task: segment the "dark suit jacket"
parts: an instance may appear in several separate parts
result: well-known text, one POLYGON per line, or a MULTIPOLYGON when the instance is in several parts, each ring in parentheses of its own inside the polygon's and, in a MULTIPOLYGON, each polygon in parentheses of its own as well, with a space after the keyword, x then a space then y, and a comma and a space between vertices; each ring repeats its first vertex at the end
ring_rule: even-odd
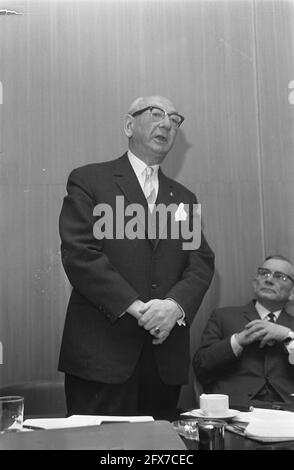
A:
MULTIPOLYGON (((189 361, 189 327, 212 279, 214 267, 214 255, 203 236, 199 250, 183 251, 182 240, 163 239, 159 240, 137 239, 108 239, 99 240, 93 236, 93 227, 98 218, 93 215, 93 208, 99 203, 106 203, 115 208, 116 196, 124 196, 125 204, 140 203, 148 211, 147 202, 126 154, 121 158, 108 162, 87 165, 73 171, 69 178, 67 188, 68 194, 65 198, 60 217, 60 231, 62 242, 62 259, 65 271, 73 287, 68 307, 60 354, 59 370, 87 379, 112 383, 122 383, 130 377, 138 360, 145 340, 150 334, 137 325, 137 320, 127 313, 121 315, 136 298, 147 301, 153 298, 173 298, 185 310, 188 326, 175 326, 165 342, 153 348, 160 375, 166 384, 181 384, 187 381, 189 361)), ((159 191, 156 203, 196 204, 196 197, 183 186, 167 177, 159 170, 159 191)))
MULTIPOLYGON (((259 343, 255 342, 245 347, 240 357, 236 357, 231 349, 230 339, 233 334, 241 331, 248 322, 260 318, 254 306, 254 301, 242 307, 228 307, 215 310, 208 322, 202 337, 201 348, 194 354, 193 365, 195 375, 202 385, 206 393, 221 393, 228 394, 230 398, 230 406, 242 405, 247 406, 249 402, 265 384, 267 380, 279 394, 284 401, 289 401, 289 394, 294 392, 294 366, 288 363, 288 354, 282 343, 276 342, 271 346, 259 347, 259 343)), ((277 323, 294 330, 294 318, 282 310, 277 323)))

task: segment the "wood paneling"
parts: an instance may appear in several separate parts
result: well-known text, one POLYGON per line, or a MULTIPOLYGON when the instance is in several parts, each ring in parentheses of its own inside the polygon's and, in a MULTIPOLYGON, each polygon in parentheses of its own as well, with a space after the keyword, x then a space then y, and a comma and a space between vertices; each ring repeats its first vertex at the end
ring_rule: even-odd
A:
MULTIPOLYGON (((251 279, 266 252, 277 251, 294 258, 293 237, 293 120, 294 106, 288 102, 288 84, 293 78, 293 3, 285 1, 128 0, 116 1, 0 1, 0 8, 22 11, 23 15, 0 16, 0 80, 3 84, 3 103, 0 107, 0 193, 1 274, 0 339, 4 346, 4 365, 0 366, 1 383, 55 377, 62 329, 70 287, 61 266, 59 250, 58 219, 67 177, 72 168, 93 161, 109 160, 123 153, 127 143, 123 131, 123 117, 131 101, 139 95, 161 94, 172 99, 186 118, 174 148, 163 166, 165 171, 196 192, 201 203, 206 235, 216 254, 216 276, 192 327, 192 353, 197 346, 207 319, 213 308, 227 304, 240 304, 252 298, 251 279)), ((194 404, 191 386, 183 389, 182 406, 194 404)))
MULTIPOLYGON (((294 260, 294 106, 290 104, 288 97, 289 93, 288 85, 294 76, 294 3, 290 1, 268 1, 265 6, 256 1, 256 34, 257 56, 259 66, 258 87, 259 99, 260 121, 259 134, 261 143, 262 199, 264 214, 264 233, 266 253, 282 253, 294 260)), ((294 302, 289 307, 289 311, 294 314, 294 302)))
POLYGON ((56 373, 56 366, 66 306, 66 302, 69 292, 69 285, 61 266, 58 231, 58 214, 60 210, 60 202, 65 188, 55 185, 2 185, 2 201, 5 208, 5 226, 4 231, 5 249, 1 254, 1 275, 2 292, 1 301, 2 305, 1 312, 2 325, 1 332, 5 333, 1 338, 4 350, 4 364, 5 382, 24 381, 35 377, 39 379, 54 377, 56 373))

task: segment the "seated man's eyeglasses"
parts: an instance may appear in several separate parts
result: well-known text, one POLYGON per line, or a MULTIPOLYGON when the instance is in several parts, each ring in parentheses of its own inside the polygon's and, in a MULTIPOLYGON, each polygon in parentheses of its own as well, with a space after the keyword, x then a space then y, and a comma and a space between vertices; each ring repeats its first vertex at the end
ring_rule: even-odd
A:
POLYGON ((276 280, 282 282, 286 282, 290 280, 294 285, 294 279, 290 276, 284 273, 277 271, 272 271, 268 269, 260 267, 257 271, 259 277, 267 278, 267 279, 271 277, 276 280))
POLYGON ((165 119, 166 116, 168 116, 172 127, 175 128, 179 128, 182 123, 183 123, 184 119, 184 117, 179 114, 175 112, 171 113, 168 113, 164 110, 158 107, 153 106, 149 106, 130 114, 134 117, 139 115, 145 112, 145 111, 149 111, 151 115, 152 120, 155 122, 159 122, 165 119))

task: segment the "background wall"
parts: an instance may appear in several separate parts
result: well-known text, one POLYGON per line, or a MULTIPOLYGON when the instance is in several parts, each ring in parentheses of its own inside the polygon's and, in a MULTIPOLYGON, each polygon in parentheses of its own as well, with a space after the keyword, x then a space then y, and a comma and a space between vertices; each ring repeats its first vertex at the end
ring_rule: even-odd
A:
MULTIPOLYGON (((0 267, 0 340, 3 344, 3 363, 0 367, 0 384, 57 377, 57 363, 61 336, 70 287, 61 266, 58 229, 58 220, 68 174, 75 167, 94 161, 109 160, 122 154, 127 144, 122 128, 124 114, 134 97, 149 94, 161 94, 171 98, 186 118, 173 151, 164 164, 164 171, 196 192, 202 205, 206 235, 216 254, 216 276, 192 327, 192 353, 197 347, 203 328, 212 309, 218 305, 246 303, 251 297, 251 279, 266 253, 280 252, 294 259, 294 196, 293 129, 294 107, 290 97, 290 82, 294 79, 293 36, 294 2, 281 0, 213 1, 202 0, 42 1, 0 1, 0 9, 11 9, 23 15, 0 15, 0 81, 3 86, 3 99, 0 103, 0 267)), ((194 403, 191 385, 183 389, 181 400, 183 407, 194 403)))

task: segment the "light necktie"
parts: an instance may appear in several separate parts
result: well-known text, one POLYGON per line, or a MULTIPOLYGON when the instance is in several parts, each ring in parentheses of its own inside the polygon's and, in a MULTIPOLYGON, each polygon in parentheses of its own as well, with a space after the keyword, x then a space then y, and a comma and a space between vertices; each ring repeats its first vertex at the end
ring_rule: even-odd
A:
POLYGON ((153 185, 153 178, 152 178, 154 170, 152 167, 148 167, 144 170, 145 176, 145 178, 143 190, 148 204, 154 204, 156 200, 156 196, 155 189, 153 185))

